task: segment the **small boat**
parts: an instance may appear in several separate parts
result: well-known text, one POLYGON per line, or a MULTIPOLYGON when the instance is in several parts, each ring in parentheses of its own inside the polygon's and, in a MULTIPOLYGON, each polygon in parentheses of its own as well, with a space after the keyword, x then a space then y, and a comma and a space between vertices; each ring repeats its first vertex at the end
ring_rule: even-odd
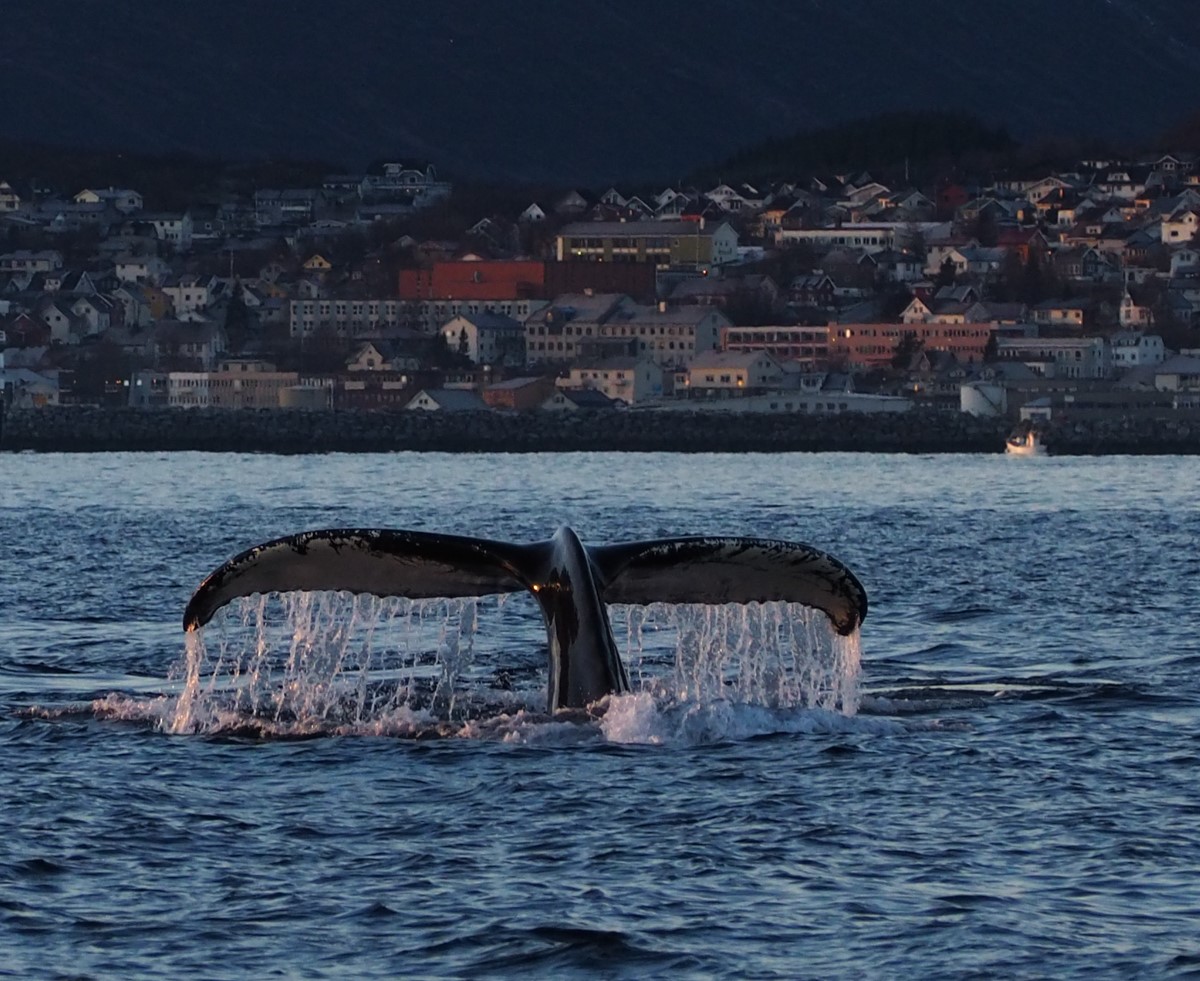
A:
POLYGON ((1030 428, 1014 432, 1008 437, 1006 443, 1006 454, 1018 456, 1045 456, 1047 451, 1045 446, 1036 430, 1030 428))

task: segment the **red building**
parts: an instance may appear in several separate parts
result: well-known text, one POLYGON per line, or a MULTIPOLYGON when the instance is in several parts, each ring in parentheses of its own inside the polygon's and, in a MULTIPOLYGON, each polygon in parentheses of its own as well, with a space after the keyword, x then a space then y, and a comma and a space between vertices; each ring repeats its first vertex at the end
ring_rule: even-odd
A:
POLYGON ((534 260, 437 261, 429 268, 401 271, 399 275, 399 299, 411 301, 446 300, 511 300, 541 297, 545 290, 545 262, 534 260))
POLYGON ((960 207, 971 200, 971 194, 964 185, 954 182, 943 182, 937 187, 935 195, 935 208, 939 220, 948 220, 952 218, 960 207))
POLYGON ((555 388, 553 379, 548 377, 519 377, 490 385, 484 388, 481 394, 484 403, 493 409, 524 411, 536 409, 547 399, 554 394, 555 388))
POLYGON ((830 326, 828 354, 831 362, 844 364, 848 367, 871 368, 889 366, 904 336, 912 333, 921 344, 924 351, 951 351, 961 364, 982 363, 989 338, 995 329, 995 325, 990 323, 916 323, 910 324, 872 323, 868 324, 839 324, 830 326))

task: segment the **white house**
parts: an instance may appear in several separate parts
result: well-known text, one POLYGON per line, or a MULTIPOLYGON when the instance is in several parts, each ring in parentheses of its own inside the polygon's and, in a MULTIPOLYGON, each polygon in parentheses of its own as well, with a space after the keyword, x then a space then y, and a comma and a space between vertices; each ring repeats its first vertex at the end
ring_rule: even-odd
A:
POLYGON ((356 351, 346 359, 345 366, 348 372, 398 372, 417 371, 420 366, 420 358, 402 351, 398 345, 384 340, 363 342, 356 351))
POLYGON ((218 284, 214 277, 203 277, 191 274, 184 275, 167 281, 161 287, 164 294, 172 300, 176 317, 191 312, 205 310, 213 301, 218 284))
POLYGON ((118 286, 109 295, 124 308, 122 323, 126 326, 134 329, 149 325, 153 320, 149 302, 144 292, 134 284, 118 286))
POLYGON ((1162 363, 1155 372, 1154 383, 1156 389, 1175 392, 1200 391, 1200 358, 1178 355, 1162 363))
POLYGON ((110 327, 115 313, 119 315, 124 312, 116 300, 97 294, 78 296, 71 304, 70 310, 76 316, 82 319, 87 326, 86 333, 92 335, 101 333, 110 327))
POLYGON ((20 196, 11 186, 7 181, 0 181, 0 213, 7 213, 19 210, 21 205, 21 200, 20 196))
POLYGON ((1037 375, 1048 378, 1080 378, 1097 379, 1110 377, 1110 348, 1103 337, 1058 338, 1019 337, 997 337, 997 355, 1002 360, 1020 361, 1037 375))
POLYGON ((160 283, 170 275, 170 266, 155 255, 121 255, 113 265, 113 270, 117 278, 123 283, 160 283))
POLYGON ((492 364, 507 363, 515 366, 525 364, 525 326, 510 316, 485 311, 473 314, 462 314, 453 318, 442 326, 441 331, 449 350, 463 354, 476 364, 492 364))
MULTIPOLYGON (((724 211, 735 212, 761 204, 761 200, 743 193, 725 184, 721 184, 707 192, 703 195, 724 211)), ((743 190, 749 192, 749 188, 744 187, 743 190)))
POLYGON ((193 224, 190 212, 181 213, 157 213, 140 215, 139 220, 146 222, 153 228, 156 239, 168 243, 178 252, 188 251, 192 247, 193 231, 193 224))
POLYGON ((1124 328, 1138 328, 1153 325, 1154 317, 1151 306, 1139 304, 1127 288, 1122 298, 1118 313, 1119 323, 1124 328))
POLYGON ((685 380, 686 394, 693 398, 741 396, 749 394, 760 394, 782 386, 784 374, 780 364, 769 354, 763 351, 732 352, 728 351, 708 351, 697 355, 688 368, 685 380))
POLYGON ((1159 365, 1165 360, 1165 350, 1162 338, 1157 335, 1132 330, 1115 332, 1110 338, 1111 360, 1113 370, 1119 373, 1131 368, 1143 365, 1159 365))
POLYGON ((1173 278, 1184 271, 1193 272, 1200 271, 1200 249, 1185 247, 1172 252, 1170 260, 1170 277, 1173 278))
POLYGON ((661 366, 648 357, 616 356, 582 363, 572 366, 567 377, 557 382, 561 387, 571 389, 592 389, 600 392, 608 398, 631 405, 664 395, 664 373, 661 366))
POLYGON ((517 221, 521 223, 527 223, 531 224, 544 222, 547 216, 545 212, 537 202, 533 202, 518 216, 517 221))
POLYGON ((157 360, 180 358, 197 363, 205 371, 211 371, 218 360, 227 350, 227 338, 223 327, 212 324, 188 324, 175 321, 159 321, 152 329, 149 343, 157 360))
POLYGON ((71 310, 69 299, 61 299, 49 294, 36 307, 36 313, 49 328, 52 342, 56 344, 76 344, 89 333, 87 320, 71 310))
POLYGON ((657 305, 625 304, 599 326, 599 336, 619 344, 624 343, 631 353, 647 355, 665 367, 687 367, 698 354, 718 349, 724 328, 731 326, 731 321, 716 307, 695 305, 671 308, 661 302, 657 305))
POLYGON ((429 206, 452 192, 452 184, 438 179, 435 168, 431 165, 422 166, 401 162, 384 163, 382 175, 367 175, 366 180, 368 193, 401 197, 416 207, 429 206))
POLYGON ((1195 235, 1200 223, 1200 210, 1193 208, 1181 208, 1171 215, 1163 219, 1161 225, 1161 240, 1164 244, 1175 245, 1190 243, 1195 235))
POLYGON ((61 268, 63 264, 62 254, 54 250, 31 251, 27 250, 18 250, 14 252, 0 254, 0 272, 49 272, 61 268))
POLYGON ((1038 324, 1079 327, 1083 326, 1088 304, 1082 300, 1046 300, 1033 306, 1030 311, 1033 322, 1038 324))
POLYGON ((85 188, 74 196, 74 202, 82 204, 107 204, 119 211, 129 214, 141 211, 143 207, 143 196, 136 190, 110 187, 102 189, 85 188))

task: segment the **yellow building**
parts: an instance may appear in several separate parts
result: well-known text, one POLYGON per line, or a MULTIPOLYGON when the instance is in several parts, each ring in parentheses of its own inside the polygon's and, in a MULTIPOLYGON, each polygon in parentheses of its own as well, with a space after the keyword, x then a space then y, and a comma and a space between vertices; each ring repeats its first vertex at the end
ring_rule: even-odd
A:
POLYGON ((246 359, 230 359, 219 362, 217 370, 210 372, 170 372, 167 384, 169 405, 183 407, 209 407, 235 409, 280 409, 283 392, 299 384, 299 375, 295 372, 279 372, 269 362, 246 359))

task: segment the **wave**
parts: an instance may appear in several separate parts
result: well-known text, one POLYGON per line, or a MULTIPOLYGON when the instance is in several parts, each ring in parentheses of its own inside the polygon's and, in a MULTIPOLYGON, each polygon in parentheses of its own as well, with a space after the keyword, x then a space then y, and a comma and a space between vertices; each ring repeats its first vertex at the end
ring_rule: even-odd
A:
MULTIPOLYGON (((199 734, 209 738, 277 741, 332 737, 395 738, 411 740, 454 739, 537 747, 557 747, 588 744, 682 746, 727 743, 775 735, 856 733, 882 735, 906 732, 914 725, 894 718, 849 715, 826 709, 798 707, 770 707, 726 701, 661 700, 645 692, 609 696, 585 710, 561 710, 553 714, 526 707, 479 712, 469 719, 448 720, 426 710, 399 705, 375 718, 348 722, 324 719, 253 716, 234 709, 212 714, 199 734)), ((34 707, 20 713, 27 718, 53 720, 91 716, 100 720, 130 723, 169 733, 178 709, 178 696, 140 697, 114 692, 87 705, 53 708, 34 707)))

